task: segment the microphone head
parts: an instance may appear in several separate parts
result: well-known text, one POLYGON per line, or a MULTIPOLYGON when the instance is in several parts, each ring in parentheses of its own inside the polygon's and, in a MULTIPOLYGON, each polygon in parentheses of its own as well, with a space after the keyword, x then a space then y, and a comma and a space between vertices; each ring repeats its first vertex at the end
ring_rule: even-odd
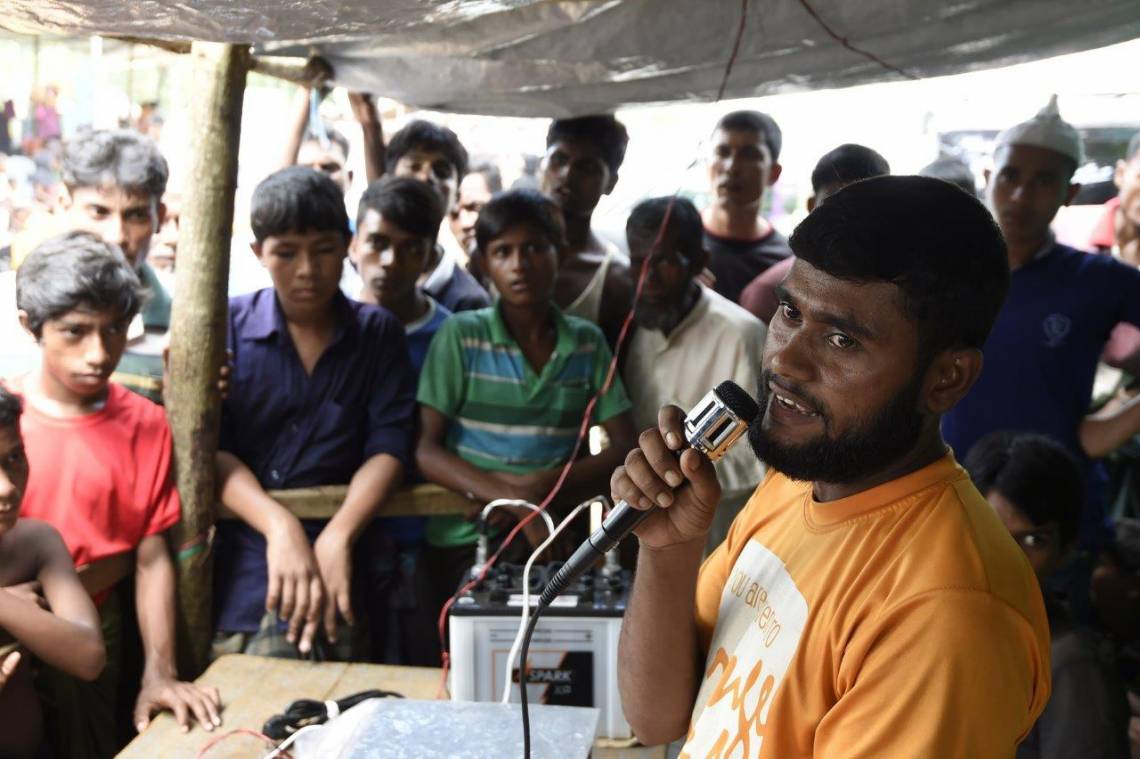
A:
POLYGON ((751 422, 759 415, 759 406, 751 396, 737 384, 731 381, 724 381, 716 386, 714 392, 735 416, 746 422, 751 422))
POLYGON ((725 455, 730 447, 742 436, 759 412, 758 406, 748 394, 733 382, 723 382, 713 390, 707 393, 689 413, 684 420, 686 438, 689 444, 715 462, 725 455))

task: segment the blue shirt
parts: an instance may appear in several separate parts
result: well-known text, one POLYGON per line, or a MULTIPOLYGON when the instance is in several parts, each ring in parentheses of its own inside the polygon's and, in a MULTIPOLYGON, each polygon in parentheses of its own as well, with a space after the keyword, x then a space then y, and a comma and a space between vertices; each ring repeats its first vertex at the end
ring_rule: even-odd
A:
POLYGON ((1084 454, 1078 439, 1078 426, 1089 409, 1096 367, 1112 329, 1122 321, 1140 325, 1140 271, 1105 255, 1088 254, 1057 243, 1049 252, 1012 272, 1009 292, 984 348, 984 368, 975 386, 942 420, 943 435, 961 461, 977 441, 989 433, 1000 430, 1033 432, 1050 436, 1065 445, 1084 464, 1091 497, 1082 522, 1081 538, 1084 545, 1095 545, 1106 528, 1100 475, 1084 454))
MULTIPOLYGON (((431 340, 445 320, 452 315, 450 311, 435 301, 431 296, 427 296, 430 306, 429 311, 420 319, 405 326, 411 362, 416 378, 420 374, 431 340)), ((420 543, 424 536, 426 517, 391 517, 384 520, 384 528, 387 534, 401 545, 411 545, 420 543)), ((424 479, 416 472, 409 472, 408 480, 413 483, 422 483, 424 479)))
MULTIPOLYGON (((265 490, 348 483, 362 464, 375 454, 387 453, 410 465, 415 385, 402 324, 387 310, 349 300, 338 291, 332 304, 338 322, 332 342, 307 376, 293 344, 273 289, 265 289, 230 300, 227 343, 234 356, 229 395, 223 406, 220 448, 235 455, 251 469, 265 490)), ((267 585, 264 538, 240 520, 225 520, 218 525, 215 591, 218 630, 229 632, 254 632, 262 616, 267 585)), ((322 520, 303 520, 310 540, 314 540, 326 523, 322 520)))

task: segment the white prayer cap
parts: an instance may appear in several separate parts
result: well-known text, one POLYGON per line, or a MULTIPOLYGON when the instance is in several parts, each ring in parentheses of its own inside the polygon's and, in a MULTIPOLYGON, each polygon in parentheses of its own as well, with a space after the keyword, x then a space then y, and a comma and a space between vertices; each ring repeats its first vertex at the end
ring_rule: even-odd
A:
POLYGON ((1075 128, 1061 118, 1057 101, 1057 95, 1053 95, 1048 104, 1029 120, 1008 128, 997 136, 994 148, 995 152, 1000 148, 1011 145, 1027 145, 1047 149, 1061 154, 1073 160, 1078 167, 1083 163, 1083 147, 1081 137, 1075 128))

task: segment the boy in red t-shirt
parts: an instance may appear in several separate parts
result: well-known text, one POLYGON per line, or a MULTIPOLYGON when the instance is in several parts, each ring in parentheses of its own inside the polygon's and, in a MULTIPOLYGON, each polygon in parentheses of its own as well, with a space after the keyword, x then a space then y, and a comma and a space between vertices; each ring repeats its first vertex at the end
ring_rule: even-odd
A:
MULTIPOLYGON (((171 436, 162 408, 108 380, 126 347, 128 325, 141 308, 144 293, 137 276, 120 251, 88 233, 76 232, 43 243, 24 261, 17 275, 17 304, 22 325, 36 338, 42 353, 40 367, 10 383, 13 390, 23 395, 26 405, 22 430, 31 470, 24 503, 24 514, 49 522, 60 531, 77 567, 118 554, 134 551, 135 604, 145 657, 141 689, 132 716, 141 731, 156 711, 170 708, 185 731, 193 718, 209 730, 220 724, 218 692, 178 680, 175 665, 174 630, 175 570, 163 533, 180 519, 180 501, 173 481, 171 436)), ((111 665, 90 691, 70 683, 82 705, 58 733, 73 741, 61 755, 74 756, 80 734, 98 756, 115 751, 113 712, 121 647, 116 599, 104 591, 97 594, 111 665)))

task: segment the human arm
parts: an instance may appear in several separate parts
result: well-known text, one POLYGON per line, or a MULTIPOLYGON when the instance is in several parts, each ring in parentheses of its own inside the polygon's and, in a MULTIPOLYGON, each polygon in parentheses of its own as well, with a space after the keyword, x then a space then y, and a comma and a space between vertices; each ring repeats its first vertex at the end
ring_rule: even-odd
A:
POLYGON ((299 519, 266 493, 251 470, 237 457, 227 451, 219 451, 216 456, 220 502, 265 537, 268 582, 266 610, 288 621, 287 640, 296 645, 302 654, 307 654, 320 621, 324 603, 325 591, 316 559, 299 519))
POLYGON ((352 111, 362 130, 365 169, 367 180, 369 184, 382 177, 385 172, 386 151, 381 120, 372 95, 366 93, 348 92, 348 98, 352 111))
POLYGON ((21 526, 24 540, 30 550, 35 550, 39 555, 37 578, 51 610, 45 610, 35 601, 17 594, 6 588, 0 589, 0 626, 36 656, 53 667, 86 681, 91 681, 99 676, 105 664, 105 652, 98 614, 93 603, 80 582, 67 549, 59 535, 46 524, 23 522, 21 526))
POLYGON ((610 479, 613 501, 622 500, 643 511, 656 503, 661 507, 637 527, 640 548, 633 590, 622 624, 618 655, 623 664, 619 671, 618 682, 625 714, 635 734, 645 744, 667 743, 686 734, 699 681, 699 645, 695 609, 698 570, 706 536, 720 498, 720 488, 711 462, 697 451, 684 448, 683 411, 673 405, 660 410, 658 427, 641 433, 639 447, 631 451, 610 479))
POLYGON ((1037 631, 1013 606, 984 590, 968 588, 938 588, 901 601, 864 621, 844 644, 834 677, 837 699, 816 728, 814 750, 820 756, 1013 757, 1017 743, 1028 733, 1049 699, 1049 644, 1043 609, 1037 631))
POLYGON ((164 534, 153 534, 143 539, 138 548, 135 578, 136 590, 135 599, 139 630, 144 652, 144 667, 140 691, 134 709, 134 723, 140 732, 145 729, 154 713, 169 708, 184 732, 189 731, 191 714, 208 732, 220 725, 220 695, 215 687, 204 688, 178 679, 175 661, 175 572, 164 534))
POLYGON ((355 623, 351 602, 351 575, 353 546, 368 523, 374 518, 379 507, 403 482, 403 464, 391 454, 379 453, 368 458, 354 475, 350 483, 343 503, 318 537, 313 550, 328 597, 324 612, 325 631, 330 642, 336 643, 336 615, 338 611, 350 625, 355 623))
POLYGON ((1140 431, 1140 395, 1127 400, 1113 399, 1101 410, 1084 418, 1079 427, 1078 434, 1081 446, 1087 456, 1093 459, 1101 458, 1113 452, 1140 431))
POLYGON ((311 99, 311 88, 303 87, 296 93, 286 141, 283 146, 280 161, 280 168, 295 166, 308 127, 311 99))

